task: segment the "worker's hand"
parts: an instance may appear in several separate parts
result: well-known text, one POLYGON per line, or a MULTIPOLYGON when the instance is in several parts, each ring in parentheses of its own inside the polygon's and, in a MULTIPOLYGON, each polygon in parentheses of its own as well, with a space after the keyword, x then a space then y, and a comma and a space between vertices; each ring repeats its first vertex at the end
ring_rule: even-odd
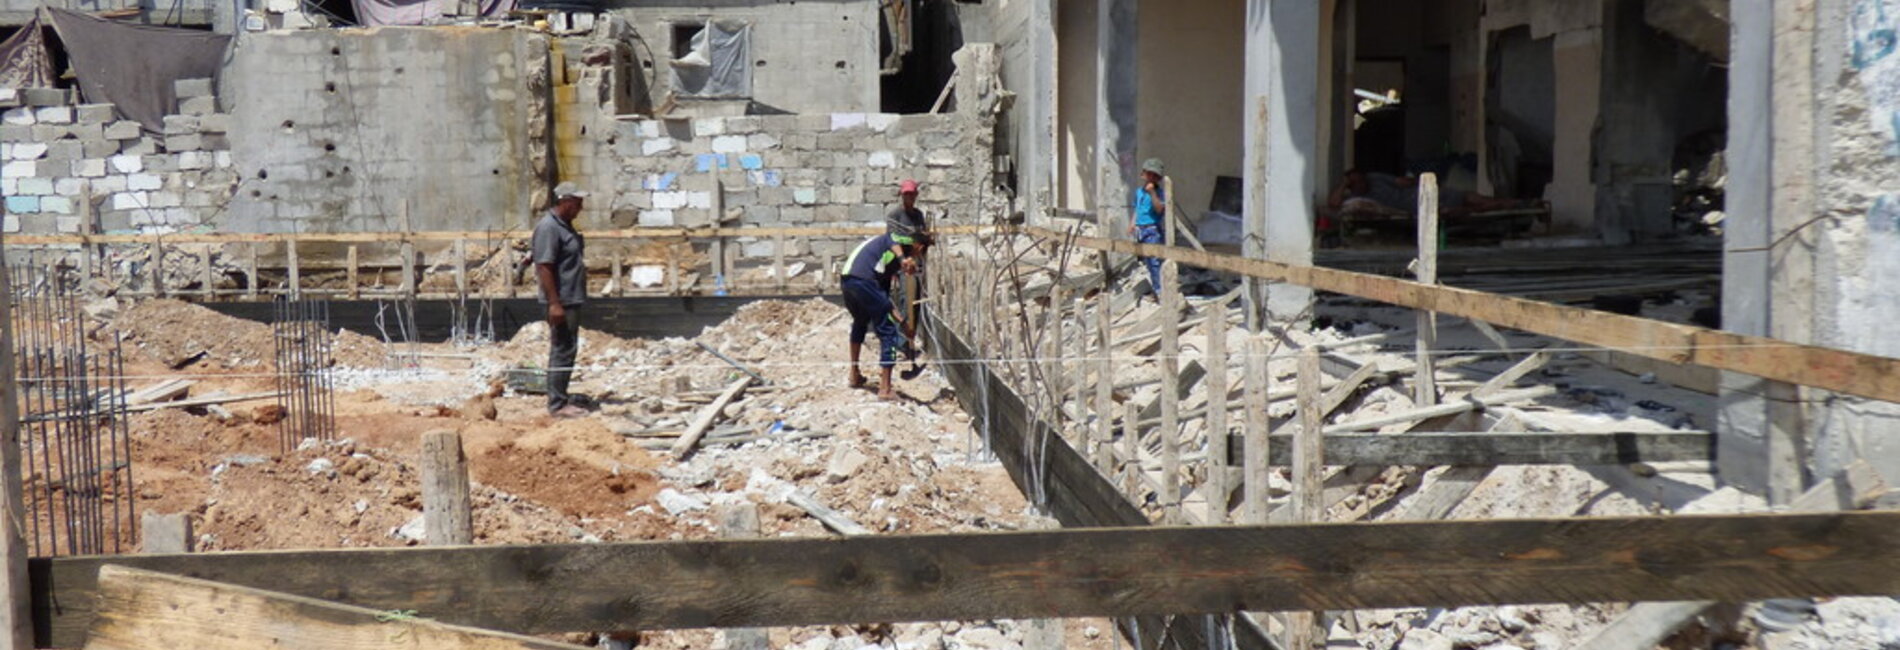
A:
POLYGON ((900 267, 903 272, 907 274, 915 274, 918 268, 917 262, 915 258, 910 256, 906 256, 900 260, 900 267))
POLYGON ((564 328, 566 324, 566 315, 564 306, 557 301, 551 301, 548 306, 547 321, 551 327, 560 328, 564 328))

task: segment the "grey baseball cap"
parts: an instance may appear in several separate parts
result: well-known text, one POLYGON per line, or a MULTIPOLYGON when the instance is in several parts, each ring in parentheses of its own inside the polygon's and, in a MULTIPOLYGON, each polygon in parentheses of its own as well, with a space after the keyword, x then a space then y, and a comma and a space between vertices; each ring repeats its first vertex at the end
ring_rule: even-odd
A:
POLYGON ((570 182, 564 182, 559 184, 554 188, 553 193, 555 200, 559 200, 572 197, 584 199, 590 196, 588 192, 582 190, 576 183, 570 182))

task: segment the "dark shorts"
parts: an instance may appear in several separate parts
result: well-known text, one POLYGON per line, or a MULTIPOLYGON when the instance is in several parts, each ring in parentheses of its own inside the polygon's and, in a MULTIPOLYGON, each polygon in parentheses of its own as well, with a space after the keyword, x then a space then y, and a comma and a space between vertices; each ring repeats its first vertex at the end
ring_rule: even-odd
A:
POLYGON ((905 340, 892 316, 894 306, 888 293, 871 281, 854 276, 845 276, 841 286, 845 305, 852 318, 849 342, 855 345, 862 344, 869 332, 875 331, 881 343, 880 364, 883 368, 895 366, 897 352, 905 347, 905 340))

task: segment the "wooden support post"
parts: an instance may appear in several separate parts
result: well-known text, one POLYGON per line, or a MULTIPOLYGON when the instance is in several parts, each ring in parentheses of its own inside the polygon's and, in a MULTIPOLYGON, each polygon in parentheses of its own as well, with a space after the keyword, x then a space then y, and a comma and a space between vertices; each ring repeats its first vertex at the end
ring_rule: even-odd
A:
POLYGON ((453 253, 454 277, 458 301, 466 301, 468 294, 467 261, 467 239, 459 238, 454 241, 453 253))
POLYGON ((290 300, 299 300, 301 296, 300 267, 297 240, 293 238, 285 241, 286 253, 286 264, 288 275, 288 284, 287 289, 290 300))
POLYGON ((1259 334, 1248 336, 1244 364, 1245 386, 1245 441, 1243 461, 1243 482, 1244 494, 1242 524, 1266 524, 1269 510, 1268 479, 1269 402, 1266 396, 1269 390, 1268 347, 1259 334))
POLYGON ((1167 524, 1182 524, 1180 481, 1180 426, 1178 414, 1179 388, 1179 357, 1180 351, 1178 325, 1180 310, 1180 294, 1177 288, 1177 268, 1173 262, 1164 262, 1162 273, 1161 309, 1162 319, 1161 348, 1159 362, 1162 382, 1159 397, 1161 424, 1158 431, 1162 458, 1161 500, 1167 524))
MULTIPOLYGON (((729 291, 736 287, 735 278, 728 275, 725 237, 715 235, 711 249, 711 269, 715 287, 723 283, 725 291, 729 291)), ((725 200, 722 183, 715 172, 711 200, 712 222, 715 227, 723 226, 725 219, 725 200)))
MULTIPOLYGON (((1294 516, 1302 523, 1318 523, 1324 520, 1326 505, 1323 482, 1324 467, 1321 401, 1321 375, 1319 349, 1309 346, 1302 350, 1299 360, 1297 382, 1298 389, 1297 406, 1300 424, 1296 430, 1291 471, 1295 482, 1291 497, 1294 516)), ((1319 624, 1323 617, 1320 612, 1290 612, 1286 618, 1288 650, 1307 650, 1325 642, 1327 636, 1319 624)))
MULTIPOLYGON (((19 396, 15 365, 11 291, 0 291, 0 352, 0 388, 0 510, 0 562, 0 636, 0 648, 23 650, 34 647, 34 629, 25 522, 27 518, 23 496, 22 449, 19 424, 19 396)), ((12 282, 0 269, 0 286, 12 282)))
POLYGON ((1226 336, 1229 329, 1223 313, 1206 320, 1207 338, 1203 365, 1208 368, 1207 415, 1205 421, 1208 441, 1207 476, 1204 492, 1209 505, 1208 524, 1221 525, 1229 522, 1228 504, 1231 493, 1228 482, 1229 462, 1227 445, 1228 429, 1226 420, 1228 387, 1227 355, 1226 336))
MULTIPOLYGON (((1429 285, 1436 284, 1436 269, 1439 244, 1438 211, 1438 188, 1435 174, 1429 172, 1421 175, 1418 185, 1418 240, 1419 256, 1416 261, 1416 275, 1419 283, 1429 285)), ((1437 404, 1437 391, 1432 354, 1436 339, 1436 313, 1420 309, 1417 313, 1416 376, 1414 387, 1414 403, 1421 408, 1437 404)))
POLYGON ((1107 292, 1097 295, 1096 304, 1095 334, 1098 358, 1096 380, 1094 386, 1095 411, 1098 418, 1096 425, 1095 464, 1104 475, 1111 475, 1113 464, 1113 427, 1112 396, 1114 372, 1110 306, 1112 302, 1107 292))
POLYGON ((1088 419, 1091 391, 1087 381, 1092 365, 1089 361, 1089 328, 1086 321, 1086 304, 1082 290, 1078 290, 1072 298, 1071 311, 1074 332, 1071 338, 1072 344, 1070 348, 1073 360, 1072 374, 1067 377, 1076 420, 1072 430, 1074 434, 1074 446, 1086 450, 1091 436, 1088 419))
MULTIPOLYGON (((727 539, 754 539, 762 535, 757 504, 749 502, 741 502, 718 507, 717 515, 721 536, 727 539)), ((771 650, 766 630, 759 628, 735 628, 722 630, 728 650, 771 650)))
POLYGON ((400 225, 402 229, 402 237, 399 249, 402 274, 401 292, 404 298, 414 301, 417 291, 418 278, 415 271, 416 251, 413 241, 413 233, 409 202, 406 198, 400 205, 400 225))
POLYGON ((354 300, 360 297, 359 250, 357 245, 352 244, 347 247, 346 258, 346 289, 349 299, 354 300))
POLYGON ((193 538, 190 516, 185 513, 162 515, 152 511, 146 511, 141 514, 141 531, 142 551, 147 554, 166 554, 189 553, 193 551, 193 538))
POLYGON ((609 270, 611 274, 610 285, 612 289, 611 294, 626 295, 630 293, 630 288, 626 284, 629 280, 625 251, 616 251, 609 270))
POLYGON ((669 295, 679 296, 681 288, 681 277, 683 273, 675 253, 676 247, 669 246, 666 254, 665 273, 669 295))
POLYGON ((149 247, 148 265, 152 284, 153 297, 160 298, 165 296, 163 265, 164 251, 160 236, 153 234, 149 247))
POLYGON ((421 475, 425 542, 430 545, 465 545, 473 543, 470 487, 464 451, 459 433, 452 430, 438 430, 424 433, 421 442, 421 475))
POLYGON ((1139 504, 1145 500, 1141 498, 1141 466, 1140 462, 1141 438, 1138 409, 1132 401, 1124 402, 1124 411, 1119 465, 1121 473, 1121 483, 1123 492, 1129 500, 1139 504))
POLYGON ((247 271, 248 277, 246 294, 249 298, 256 299, 261 289, 262 279, 259 273, 259 243, 252 242, 246 245, 248 261, 247 271))
POLYGON ((201 254, 202 258, 201 277, 201 296, 208 301, 215 295, 215 289, 213 261, 215 245, 207 244, 202 247, 201 254))

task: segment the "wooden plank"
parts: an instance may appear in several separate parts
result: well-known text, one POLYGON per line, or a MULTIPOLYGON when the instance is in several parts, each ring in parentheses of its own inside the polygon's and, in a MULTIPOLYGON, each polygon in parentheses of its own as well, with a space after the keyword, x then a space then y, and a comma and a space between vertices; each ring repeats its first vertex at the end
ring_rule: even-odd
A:
POLYGON ((458 301, 466 301, 469 288, 467 274, 467 239, 458 238, 453 243, 453 263, 454 279, 458 301))
POLYGON ((1181 505, 1180 476, 1180 425, 1177 412, 1181 389, 1178 372, 1180 349, 1177 327, 1180 313, 1180 293, 1178 287, 1177 268, 1172 262, 1163 264, 1160 314, 1162 315, 1160 356, 1157 360, 1162 380, 1161 389, 1156 401, 1160 411, 1161 423, 1157 432, 1162 459, 1161 498, 1165 524, 1183 524, 1181 505))
POLYGON ((138 405, 128 405, 125 410, 129 412, 138 412, 169 408, 184 408, 267 399, 278 397, 283 392, 276 390, 230 395, 210 396, 199 398, 167 402, 157 402, 138 405))
POLYGON ((1494 468, 1487 466, 1452 466, 1427 483, 1395 518, 1399 520, 1430 520, 1443 519, 1490 475, 1494 468))
POLYGON ((298 241, 294 239, 284 241, 286 252, 286 267, 288 278, 286 289, 291 300, 301 300, 301 267, 299 263, 298 246, 298 241))
POLYGON ((201 273, 200 284, 201 282, 200 296, 207 301, 215 294, 214 268, 213 266, 214 248, 211 244, 201 245, 200 256, 202 264, 200 269, 201 273))
POLYGON ((242 552, 156 556, 76 557, 32 560, 37 614, 43 616, 49 645, 74 646, 93 620, 99 567, 110 564, 272 589, 382 610, 409 610, 450 623, 529 633, 554 633, 578 630, 806 625, 933 620, 1228 613, 1241 610, 1303 610, 1660 600, 1750 600, 1794 596, 1884 595, 1900 592, 1900 512, 1855 512, 1835 513, 1327 524, 1185 528, 1153 527, 913 536, 242 552))
POLYGON ((1328 433, 1340 433, 1379 428, 1385 426, 1456 414, 1517 401, 1526 401, 1554 394, 1557 389, 1553 386, 1540 386, 1499 393, 1486 397, 1468 397, 1462 400, 1430 407, 1413 409, 1397 413, 1330 425, 1323 430, 1328 433))
POLYGON ((785 290, 788 280, 786 273, 787 267, 785 263, 785 238, 781 236, 773 236, 773 269, 775 285, 781 292, 785 290))
MULTIPOLYGON (((1416 274, 1419 284, 1428 286, 1437 284, 1437 261, 1439 242, 1438 213, 1438 191, 1435 173, 1427 173, 1420 175, 1418 183, 1417 217, 1419 254, 1416 263, 1416 274)), ((1415 355, 1417 371, 1414 386, 1414 404, 1423 407, 1435 405, 1438 399, 1432 353, 1436 343, 1436 314, 1428 310, 1419 310, 1416 315, 1417 325, 1415 355)))
MULTIPOLYGON (((716 507, 715 515, 719 523, 721 536, 727 539, 754 539, 762 536, 757 504, 746 501, 716 507)), ((770 650, 769 638, 764 628, 735 628, 722 631, 728 650, 770 650)))
POLYGON ((723 409, 738 397, 753 380, 751 375, 741 377, 728 386, 724 392, 710 404, 699 412, 680 438, 671 448, 671 453, 675 458, 682 459, 690 455, 701 439, 720 416, 723 409))
MULTIPOLYGON (((1510 465, 1624 465, 1640 462, 1708 461, 1714 457, 1713 434, 1700 431, 1672 431, 1668 432, 1596 432, 1574 433, 1527 432, 1440 432, 1387 435, 1364 433, 1327 433, 1322 437, 1328 463, 1333 466, 1456 465, 1485 466, 1510 465)), ((1290 466, 1295 462, 1293 434, 1276 434, 1268 437, 1266 463, 1273 466, 1290 466)), ((1231 434, 1228 438, 1229 455, 1238 458, 1252 447, 1245 437, 1231 434)))
MULTIPOLYGON (((1312 523, 1323 521, 1327 512, 1322 478, 1325 462, 1323 437, 1320 432, 1324 418, 1321 408, 1321 373, 1318 348, 1308 347, 1301 350, 1296 381, 1298 390, 1297 405, 1300 425, 1294 434, 1291 470, 1294 487, 1290 498, 1293 515, 1298 521, 1312 523)), ((1324 644, 1326 636, 1319 623, 1324 612, 1312 611, 1297 611, 1286 614, 1286 647, 1296 649, 1309 649, 1324 644)))
POLYGON ((347 268, 346 273, 347 294, 350 300, 358 300, 360 290, 359 267, 359 247, 353 244, 347 248, 346 259, 347 268))
MULTIPOLYGON (((885 225, 872 226, 806 227, 707 226, 703 227, 639 227, 619 229, 590 230, 587 235, 590 240, 651 239, 704 239, 740 237, 842 238, 865 237, 886 233, 885 225)), ((344 244, 386 243, 393 239, 390 231, 376 232, 328 233, 178 233, 165 235, 166 240, 178 243, 279 243, 292 239, 313 243, 344 244)), ((8 238, 8 246, 32 247, 146 243, 152 239, 152 235, 118 235, 48 234, 44 235, 17 235, 8 238)), ((529 238, 530 232, 509 230, 467 231, 414 231, 404 228, 399 231, 412 241, 449 242, 459 238, 488 240, 529 238)), ((1011 227, 991 225, 951 225, 932 228, 938 237, 970 235, 1006 234, 1017 230, 1011 227)))
POLYGON ((108 565, 99 569, 99 612, 83 646, 88 650, 143 650, 149 648, 192 648, 198 650, 245 650, 267 647, 291 650, 443 648, 473 650, 534 650, 575 649, 579 647, 516 635, 460 627, 368 609, 275 592, 117 566, 108 565))
MULTIPOLYGON (((1076 246, 1121 254, 1159 257, 1198 267, 1272 281, 1279 281, 1413 309, 1424 309, 1584 344, 1595 345, 1674 363, 1698 365, 1884 401, 1900 402, 1900 359, 1801 344, 1443 286, 1429 286, 1394 278, 1320 267, 1303 266, 1098 237, 1074 237, 1076 246)), ((1057 236, 1062 234, 1039 227, 1018 227, 1014 231, 1033 236, 1057 236)))
POLYGON ((166 295, 163 276, 164 247, 159 235, 151 235, 149 243, 148 265, 152 284, 152 294, 156 297, 162 297, 166 295))
POLYGON ((873 531, 859 524, 842 513, 823 504, 811 495, 801 492, 795 491, 787 496, 786 502, 803 510, 832 530, 844 536, 863 536, 872 535, 873 531))
MULTIPOLYGON (((1226 417, 1227 413, 1228 381, 1226 338, 1229 330, 1225 318, 1210 318, 1206 328, 1205 358, 1210 384, 1205 422, 1208 441, 1224 441, 1229 435, 1226 417)), ((1229 504, 1231 492, 1228 481, 1229 450, 1226 444, 1209 444, 1208 448, 1207 473, 1205 492, 1209 505, 1208 524, 1221 525, 1229 522, 1229 504)))
POLYGON ((1248 336, 1244 360, 1245 386, 1245 443, 1239 456, 1243 461, 1243 523, 1266 524, 1270 508, 1268 489, 1270 420, 1267 394, 1270 386, 1267 366, 1269 353, 1265 342, 1260 335, 1248 336))
POLYGON ((1494 396, 1513 384, 1524 376, 1541 368, 1549 360, 1549 354, 1539 351, 1530 354, 1504 371, 1487 380, 1478 388, 1471 392, 1472 396, 1482 398, 1494 396))
MULTIPOLYGON (((259 273, 260 244, 254 242, 246 245, 247 253, 247 281, 246 294, 248 298, 256 299, 262 284, 262 279, 259 273)), ((350 251, 354 252, 353 245, 350 251)), ((354 280, 354 271, 351 276, 354 280)))
POLYGON ((458 432, 451 430, 436 430, 422 434, 420 461, 425 543, 432 545, 464 545, 474 543, 469 480, 461 438, 458 432))

